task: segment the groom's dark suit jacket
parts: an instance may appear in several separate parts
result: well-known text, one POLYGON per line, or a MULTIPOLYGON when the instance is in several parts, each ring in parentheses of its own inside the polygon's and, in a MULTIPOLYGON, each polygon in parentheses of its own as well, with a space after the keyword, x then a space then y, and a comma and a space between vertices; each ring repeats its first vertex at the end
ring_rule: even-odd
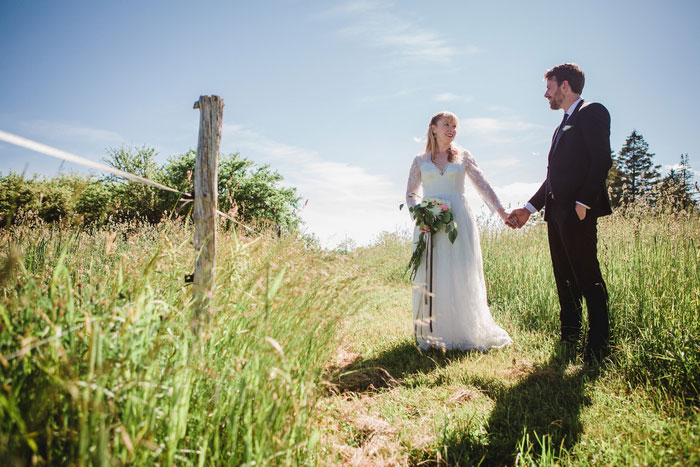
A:
POLYGON ((567 120, 558 143, 550 149, 548 160, 547 178, 533 197, 529 201, 538 211, 545 207, 545 220, 551 219, 552 214, 548 208, 553 194, 558 206, 570 206, 573 211, 576 200, 590 207, 586 215, 596 217, 608 215, 611 211, 606 185, 607 174, 612 164, 610 142, 610 114, 602 104, 587 102, 582 100, 567 120))

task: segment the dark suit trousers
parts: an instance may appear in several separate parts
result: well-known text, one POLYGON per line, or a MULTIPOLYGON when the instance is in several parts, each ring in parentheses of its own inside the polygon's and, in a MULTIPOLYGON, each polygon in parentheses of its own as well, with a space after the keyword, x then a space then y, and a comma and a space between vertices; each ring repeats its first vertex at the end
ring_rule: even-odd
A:
POLYGON ((549 199, 548 233, 551 256, 560 304, 561 336, 563 340, 574 341, 580 337, 582 325, 581 321, 582 297, 586 299, 589 320, 588 341, 588 349, 597 353, 607 350, 609 338, 608 307, 608 296, 597 257, 597 220, 595 216, 587 215, 582 222, 575 213, 575 202, 561 202, 549 199))

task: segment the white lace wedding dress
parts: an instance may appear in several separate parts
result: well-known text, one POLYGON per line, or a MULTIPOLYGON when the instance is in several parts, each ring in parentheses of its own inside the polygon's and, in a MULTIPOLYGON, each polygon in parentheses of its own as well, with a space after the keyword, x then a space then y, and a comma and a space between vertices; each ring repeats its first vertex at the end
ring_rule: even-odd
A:
MULTIPOLYGON (((499 348, 513 343, 508 333, 496 324, 488 308, 478 230, 465 195, 465 175, 469 176, 481 197, 489 207, 503 218, 506 212, 469 151, 462 151, 461 160, 446 164, 444 172, 430 159, 430 153, 415 157, 411 167, 407 187, 406 200, 409 207, 420 203, 423 197, 436 197, 450 201, 458 232, 455 242, 451 244, 444 231, 433 235, 432 282, 432 308, 426 296, 427 284, 425 255, 414 280, 413 295, 413 315, 415 336, 419 347, 423 349, 434 347, 446 350, 457 349, 461 350, 499 348)), ((414 233, 414 246, 420 232, 416 226, 414 233)))

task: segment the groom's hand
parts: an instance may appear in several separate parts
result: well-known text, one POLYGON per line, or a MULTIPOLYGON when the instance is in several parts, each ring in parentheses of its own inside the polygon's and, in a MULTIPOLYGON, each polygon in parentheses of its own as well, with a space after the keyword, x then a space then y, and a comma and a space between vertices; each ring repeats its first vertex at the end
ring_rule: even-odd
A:
POLYGON ((512 211, 508 217, 506 221, 511 228, 519 228, 523 227, 529 218, 531 213, 528 209, 524 208, 519 208, 512 211))
POLYGON ((586 213, 587 209, 583 206, 580 204, 576 204, 575 207, 576 213, 578 217, 581 221, 586 217, 586 213))

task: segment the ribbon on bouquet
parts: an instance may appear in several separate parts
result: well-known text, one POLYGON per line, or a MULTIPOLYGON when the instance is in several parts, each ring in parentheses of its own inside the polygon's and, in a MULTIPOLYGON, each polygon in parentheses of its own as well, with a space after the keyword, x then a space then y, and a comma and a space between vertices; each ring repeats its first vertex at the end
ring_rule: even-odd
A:
POLYGON ((431 333, 433 332, 432 315, 433 287, 433 243, 432 232, 429 231, 422 234, 426 242, 425 257, 424 261, 425 265, 425 273, 423 291, 424 306, 419 306, 419 310, 420 314, 414 322, 414 335, 420 345, 418 328, 420 325, 420 338, 423 339, 423 335, 425 323, 424 319, 425 315, 425 306, 429 307, 429 329, 431 333))
POLYGON ((427 241, 426 258, 425 265, 426 263, 426 271, 425 278, 428 283, 427 289, 424 295, 424 304, 429 305, 429 322, 430 332, 433 333, 432 316, 433 281, 433 238, 431 232, 426 232, 427 241))

